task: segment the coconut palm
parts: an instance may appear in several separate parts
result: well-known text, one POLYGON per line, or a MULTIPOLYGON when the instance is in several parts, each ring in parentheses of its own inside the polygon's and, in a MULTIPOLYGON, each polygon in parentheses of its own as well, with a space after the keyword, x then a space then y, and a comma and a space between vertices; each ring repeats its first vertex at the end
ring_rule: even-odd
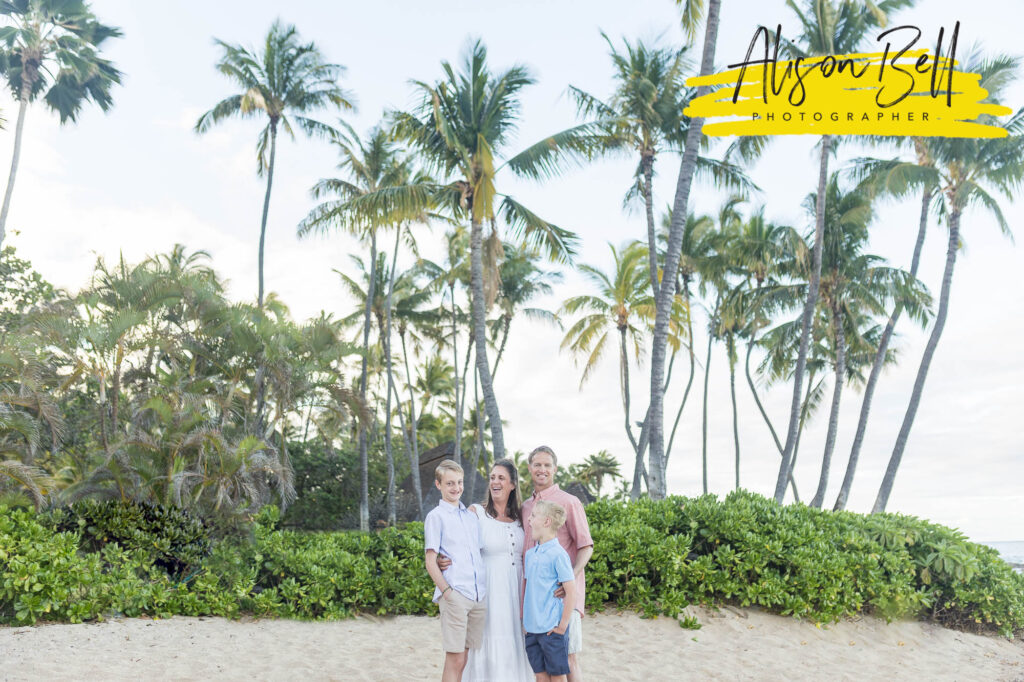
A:
MULTIPOLYGON (((438 317, 431 311, 422 309, 428 302, 431 296, 430 290, 419 286, 418 280, 422 273, 422 268, 416 267, 402 273, 390 289, 392 302, 388 305, 388 309, 397 320, 397 329, 405 370, 405 380, 409 395, 409 420, 407 429, 403 410, 396 386, 394 391, 399 407, 400 426, 404 435, 410 464, 413 470, 411 474, 420 518, 424 515, 419 475, 419 443, 415 388, 410 367, 410 353, 406 340, 409 335, 416 339, 415 329, 420 325, 437 323, 438 317)), ((390 347, 387 356, 391 357, 390 347)))
MULTIPOLYGON (((783 446, 759 396, 750 368, 750 362, 754 347, 760 343, 758 335, 769 325, 772 312, 762 300, 764 288, 777 286, 786 263, 798 263, 805 259, 802 250, 798 256, 795 252, 805 245, 802 239, 791 227, 780 225, 766 220, 763 205, 740 224, 738 233, 730 245, 730 256, 737 273, 744 277, 743 285, 734 299, 744 325, 736 334, 747 343, 744 364, 745 377, 759 411, 768 428, 780 457, 783 452, 783 446)), ((790 486, 797 501, 799 497, 795 481, 791 474, 790 486)))
POLYGON ((507 344, 511 323, 519 312, 531 319, 561 326, 556 315, 550 311, 535 307, 525 307, 532 299, 552 293, 552 284, 560 282, 563 278, 560 272, 546 271, 537 266, 541 256, 534 250, 524 244, 503 243, 504 256, 501 263, 499 293, 496 303, 501 313, 491 324, 492 336, 497 345, 498 350, 492 370, 492 378, 496 373, 507 344))
MULTIPOLYGON (((460 382, 458 342, 460 319, 464 320, 466 316, 457 303, 457 294, 460 287, 467 288, 470 278, 470 264, 468 258, 469 236, 464 227, 456 226, 445 235, 446 257, 443 265, 424 259, 419 263, 430 281, 429 287, 440 292, 441 298, 438 318, 447 317, 451 320, 450 346, 452 351, 453 397, 455 420, 454 443, 454 457, 457 462, 461 462, 464 409, 468 372, 468 364, 472 347, 472 328, 466 355, 465 368, 462 372, 460 382), (450 304, 450 311, 444 311, 444 301, 446 297, 450 304)), ((437 334, 439 344, 444 344, 444 333, 437 334)))
POLYGON ((477 40, 470 49, 461 70, 457 72, 448 62, 443 62, 444 78, 434 84, 415 82, 423 98, 415 111, 394 113, 396 131, 418 151, 424 163, 436 171, 444 183, 456 214, 470 219, 471 311, 477 370, 491 430, 495 458, 504 457, 505 449, 500 416, 486 350, 486 310, 495 299, 499 281, 495 263, 502 250, 497 223, 498 217, 522 240, 558 262, 567 262, 574 253, 575 235, 542 219, 512 197, 500 193, 496 182, 499 171, 505 168, 519 176, 537 179, 556 173, 565 159, 583 154, 593 146, 592 126, 584 125, 555 134, 501 163, 502 153, 507 147, 519 121, 520 91, 535 81, 526 68, 518 65, 497 74, 489 70, 485 45, 477 40))
MULTIPOLYGON (((684 86, 684 74, 692 68, 686 46, 678 50, 624 40, 624 49, 621 53, 606 35, 601 33, 609 47, 614 70, 615 90, 606 102, 578 88, 569 86, 580 116, 600 120, 603 137, 598 151, 611 154, 631 153, 638 157, 634 183, 624 199, 627 206, 637 197, 643 201, 646 220, 648 247, 652 253, 657 251, 658 237, 654 213, 653 182, 657 157, 667 151, 680 152, 686 136, 690 119, 682 114, 694 92, 684 86)), ((698 156, 696 168, 698 173, 714 179, 719 186, 734 189, 749 189, 752 185, 743 173, 733 164, 698 156)), ((658 261, 649 258, 649 271, 652 290, 657 292, 659 286, 658 261)))
MULTIPOLYGON (((414 182, 406 164, 400 160, 395 143, 384 129, 378 126, 371 130, 363 142, 347 125, 333 142, 340 154, 339 169, 345 171, 349 177, 322 179, 311 189, 314 199, 323 199, 298 226, 298 235, 303 236, 339 229, 366 240, 370 244, 368 286, 361 299, 363 306, 362 343, 364 355, 361 364, 359 391, 361 401, 366 400, 371 313, 377 318, 379 330, 383 330, 386 289, 379 280, 383 273, 379 266, 384 253, 378 254, 377 239, 379 230, 395 228, 405 221, 420 219, 431 204, 433 184, 414 182)), ((369 515, 368 442, 365 424, 361 424, 358 435, 361 473, 360 525, 365 530, 369 530, 369 515)), ((355 281, 342 274, 344 281, 354 285, 355 281)))
MULTIPOLYGON (((865 435, 873 397, 896 325, 904 310, 902 303, 897 303, 890 315, 878 344, 872 368, 865 385, 857 427, 843 480, 833 508, 834 512, 845 509, 849 497, 865 435)), ((918 228, 909 272, 912 277, 916 278, 927 230, 928 216, 933 202, 937 197, 941 202, 941 196, 936 194, 936 187, 926 186, 921 191, 921 207, 918 228)), ((923 167, 931 166, 931 162, 927 155, 927 148, 922 138, 913 138, 918 164, 923 167)), ((880 178, 867 179, 864 185, 866 190, 874 192, 886 192, 880 178)))
MULTIPOLYGON (((572 297, 564 302, 560 314, 567 315, 586 313, 567 330, 561 345, 562 349, 568 348, 575 356, 584 358, 580 387, 584 384, 598 365, 609 345, 617 340, 619 361, 620 390, 624 413, 624 427, 635 454, 639 459, 641 449, 632 427, 630 409, 629 363, 631 354, 635 361, 640 361, 643 340, 649 331, 653 308, 646 263, 647 253, 645 246, 639 242, 631 242, 620 250, 609 244, 612 254, 614 268, 609 274, 587 264, 579 265, 578 270, 593 286, 598 293, 572 297)), ((638 459, 634 480, 638 488, 642 462, 638 459)))
MULTIPOLYGON (((848 339, 855 342, 861 338, 856 329, 870 316, 884 314, 886 304, 897 299, 913 318, 924 322, 929 300, 927 294, 908 273, 884 265, 883 259, 863 252, 868 240, 868 227, 873 218, 872 198, 866 193, 859 190, 843 191, 834 173, 827 188, 825 223, 819 307, 828 320, 828 330, 834 356, 834 374, 833 395, 818 487, 810 506, 821 508, 828 483, 831 460, 838 428, 839 408, 847 371, 848 339)), ((804 205, 809 209, 817 206, 817 199, 812 194, 804 205)))
MULTIPOLYGON (((934 160, 934 167, 920 167, 915 164, 899 165, 899 170, 907 176, 908 186, 936 185, 944 198, 942 217, 949 230, 946 259, 935 320, 921 360, 911 396, 894 448, 873 507, 873 513, 885 510, 919 405, 928 371, 948 315, 950 291, 957 253, 961 246, 961 219, 967 207, 976 206, 984 208, 992 215, 1003 232, 1009 234, 1009 225, 993 192, 998 192, 1007 198, 1012 198, 1024 179, 1024 108, 1009 118, 1004 125, 1010 136, 1003 138, 933 138, 928 141, 930 157, 934 160)), ((975 70, 982 73, 1012 61, 1016 68, 1017 60, 1001 58, 979 64, 975 70)), ((987 117, 979 122, 998 123, 998 119, 987 117)))
MULTIPOLYGON (((671 313, 674 306, 674 287, 660 287, 655 298, 655 319, 652 342, 651 359, 650 401, 648 410, 650 453, 650 495, 657 500, 666 496, 665 469, 664 415, 664 384, 666 355, 669 338, 671 313)), ((689 195, 697 165, 698 153, 702 140, 703 118, 690 119, 681 161, 670 223, 662 278, 663 282, 675 282, 681 257, 684 228, 689 211, 689 195)), ((712 74, 717 38, 721 0, 707 0, 705 31, 699 75, 704 76, 712 74)), ((703 0, 676 0, 682 8, 682 22, 691 39, 705 7, 703 0)), ((701 86, 693 95, 699 97, 709 92, 709 86, 701 86)))
POLYGON ((75 120, 83 104, 90 100, 107 112, 112 105, 111 88, 121 82, 121 73, 110 61, 99 56, 104 41, 122 35, 119 29, 99 22, 84 0, 11 0, 0 4, 0 16, 6 17, 9 24, 0 28, 0 69, 18 105, 18 112, 9 178, 0 214, 0 246, 5 238, 6 225, 18 167, 27 107, 42 96, 48 108, 58 114, 61 124, 75 120))
MULTIPOLYGON (((917 234, 909 272, 916 277, 926 233, 929 213, 933 211, 941 214, 943 210, 941 187, 930 183, 927 175, 915 172, 916 179, 912 186, 908 186, 906 179, 907 164, 902 158, 886 163, 875 160, 861 159, 856 164, 856 169, 863 177, 863 184, 868 191, 902 196, 912 187, 919 187, 921 195, 921 206, 917 234)), ((876 357, 864 391, 858 425, 844 479, 834 506, 836 510, 845 509, 853 482, 865 433, 873 395, 880 374, 887 348, 896 324, 904 309, 898 302, 892 312, 879 342, 876 357)), ((999 56, 987 61, 976 53, 968 56, 965 62, 970 73, 979 73, 981 77, 979 84, 989 93, 986 102, 994 102, 1009 83, 1015 78, 1019 61, 1013 58, 999 56)), ((909 143, 913 151, 914 165, 921 169, 934 168, 930 138, 910 138, 909 143)))
MULTIPOLYGON (((690 215, 684 225, 682 245, 678 274, 680 284, 677 288, 681 292, 683 305, 688 313, 686 320, 687 355, 689 362, 689 371, 685 388, 672 428, 665 451, 665 461, 670 457, 677 429, 691 390, 695 374, 696 365, 693 341, 692 307, 694 290, 699 281, 701 269, 710 249, 710 237, 714 232, 714 219, 707 215, 697 216, 690 215)), ((662 216, 662 229, 659 237, 663 242, 667 240, 668 229, 671 222, 671 208, 662 216)))
MULTIPOLYGON (((883 0, 877 3, 863 3, 856 0, 804 0, 802 7, 793 0, 787 0, 788 6, 795 12, 800 23, 799 44, 787 41, 786 47, 792 56, 799 57, 856 53, 873 28, 885 25, 889 13, 910 4, 913 0, 883 0)), ((821 137, 814 243, 809 285, 803 311, 801 341, 798 349, 788 431, 782 459, 776 483, 775 498, 780 504, 783 500, 791 467, 791 456, 798 428, 802 386, 813 318, 819 292, 828 177, 829 156, 834 153, 835 141, 829 134, 821 137)))
MULTIPOLYGON (((614 70, 615 90, 607 102, 571 85, 570 92, 582 117, 605 119, 606 152, 630 152, 639 156, 635 185, 627 197, 627 201, 637 194, 643 199, 649 248, 653 251, 656 237, 653 196, 653 180, 657 155, 667 149, 679 149, 685 138, 687 120, 682 113, 686 106, 689 93, 684 84, 684 74, 691 68, 686 47, 678 50, 656 46, 649 46, 640 41, 633 45, 624 39, 624 49, 621 53, 603 31, 602 36, 608 45, 614 70)), ((653 292, 658 288, 657 260, 652 258, 649 262, 650 281, 653 292)))
POLYGON ((589 455, 581 464, 577 465, 576 478, 594 492, 595 496, 600 497, 601 491, 605 477, 613 480, 621 478, 620 465, 617 459, 606 450, 601 449, 598 453, 589 455))
POLYGON ((257 175, 267 179, 260 229, 258 261, 258 307, 262 309, 264 298, 264 257, 265 237, 274 173, 278 130, 282 130, 295 138, 293 123, 308 135, 328 135, 333 131, 322 123, 308 117, 310 113, 332 106, 343 109, 353 109, 352 96, 338 85, 338 79, 344 71, 343 66, 326 62, 315 44, 301 42, 297 29, 278 20, 273 23, 267 34, 262 48, 256 51, 215 39, 215 43, 224 52, 216 68, 239 87, 240 92, 223 99, 198 119, 194 129, 202 134, 224 120, 233 117, 266 119, 266 124, 259 134, 257 144, 257 175))

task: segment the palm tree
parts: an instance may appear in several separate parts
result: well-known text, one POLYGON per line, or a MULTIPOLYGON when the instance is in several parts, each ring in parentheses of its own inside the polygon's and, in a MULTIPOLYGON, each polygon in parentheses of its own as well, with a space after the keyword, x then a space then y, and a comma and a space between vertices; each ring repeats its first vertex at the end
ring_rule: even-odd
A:
MULTIPOLYGON (((897 303, 890 315, 878 344, 872 368, 866 383, 856 430, 845 474, 833 508, 834 512, 845 509, 849 497, 866 431, 868 418, 876 385, 881 373, 895 327, 903 312, 902 303, 897 303)), ((927 230, 929 212, 935 196, 936 187, 926 186, 922 189, 921 208, 918 229, 909 272, 911 277, 916 278, 927 230)), ((917 155, 918 166, 926 167, 932 165, 927 155, 927 148, 922 138, 912 138, 917 155)), ((887 191, 879 178, 869 178, 863 183, 866 190, 878 193, 887 191)))
POLYGON ((552 284, 562 281, 562 273, 542 270, 538 265, 540 254, 525 245, 505 242, 503 246, 504 254, 501 264, 499 291, 497 302, 500 314, 492 323, 492 337, 497 344, 498 350, 492 370, 492 378, 496 373, 506 346, 512 321, 518 312, 532 319, 560 326, 557 316, 550 311, 535 307, 523 307, 535 297, 552 294, 552 284))
MULTIPOLYGON (((759 411, 768 428, 780 457, 784 450, 777 433, 760 399, 750 368, 750 361, 754 347, 759 344, 758 334, 770 323, 770 312, 762 299, 765 286, 774 287, 786 261, 801 262, 801 257, 794 257, 793 251, 805 243, 792 228, 774 223, 766 220, 763 206, 743 221, 730 249, 732 261, 745 278, 742 296, 736 299, 743 304, 742 315, 745 325, 737 334, 747 342, 744 369, 747 382, 759 411)), ((790 483, 795 499, 800 501, 795 481, 790 474, 790 483)))
POLYGON ((643 339, 649 331, 653 308, 653 298, 650 293, 646 264, 647 254, 645 246, 639 242, 631 242, 620 251, 610 244, 614 265, 611 275, 589 265, 580 265, 578 270, 597 289, 597 294, 572 297, 563 303, 561 314, 572 315, 582 312, 587 313, 574 323, 565 334, 561 347, 570 349, 574 354, 585 358, 584 368, 580 383, 581 387, 591 375, 606 351, 613 333, 618 336, 620 388, 626 434, 638 459, 634 474, 634 485, 639 488, 642 469, 642 449, 633 433, 630 412, 631 401, 629 379, 630 345, 634 359, 640 360, 643 339))
MULTIPOLYGON (((624 39, 624 52, 620 53, 603 31, 602 36, 608 44, 614 69, 615 90, 607 103, 577 87, 569 86, 579 114, 585 118, 596 117, 606 121, 604 133, 608 152, 628 151, 639 155, 639 164, 636 173, 637 181, 627 198, 636 194, 643 198, 649 249, 654 252, 656 239, 652 189, 656 158, 665 149, 679 149, 685 137, 687 121, 682 113, 686 106, 688 92, 684 84, 684 73, 691 68, 686 47, 677 50, 647 45, 639 41, 634 46, 624 39)), ((656 292, 658 287, 657 260, 651 257, 649 264, 651 288, 656 292)))
MULTIPOLYGON (((362 357, 359 388, 360 399, 365 403, 367 384, 370 323, 376 297, 383 296, 384 289, 379 285, 377 231, 400 225, 403 221, 419 219, 430 204, 432 185, 411 183, 407 167, 398 160, 396 145, 381 127, 372 128, 364 142, 346 125, 347 134, 340 134, 334 141, 340 156, 339 169, 346 171, 350 179, 338 178, 322 179, 311 190, 315 199, 325 199, 298 225, 298 234, 303 237, 313 232, 324 233, 335 227, 370 241, 368 288, 363 296, 362 357)), ((369 486, 368 441, 365 423, 358 428, 361 475, 360 525, 363 530, 369 530, 369 486)), ((383 329, 384 305, 377 306, 378 329, 383 329)))
POLYGON ((266 229, 275 164, 277 135, 280 128, 294 138, 293 122, 308 135, 330 135, 334 132, 327 126, 307 116, 330 105, 343 109, 354 109, 351 97, 337 82, 345 67, 325 62, 315 43, 301 43, 297 29, 278 20, 270 27, 261 50, 255 51, 217 39, 214 43, 224 50, 216 68, 239 87, 240 92, 223 99, 198 119, 194 130, 203 134, 225 119, 237 116, 244 118, 266 118, 267 123, 258 136, 257 149, 257 172, 259 177, 266 175, 267 181, 261 219, 258 260, 258 307, 262 310, 264 298, 264 253, 266 229))
MULTIPOLYGON (((706 249, 700 261, 701 293, 713 297, 714 302, 708 313, 708 334, 703 386, 701 459, 702 465, 702 491, 708 494, 708 451, 707 447, 709 402, 708 397, 712 349, 714 341, 723 339, 728 325, 723 324, 723 306, 729 296, 729 283, 727 278, 733 265, 730 248, 738 233, 741 220, 737 207, 744 200, 740 197, 732 196, 724 201, 717 214, 717 229, 705 235, 706 249)), ((738 454, 738 436, 736 440, 738 454)))
MULTIPOLYGON (((678 426, 689 396, 695 375, 696 364, 693 343, 692 307, 693 295, 693 287, 698 283, 704 262, 709 254, 710 244, 710 236, 714 234, 714 220, 709 216, 691 216, 687 218, 684 226, 678 274, 681 281, 680 290, 682 294, 683 304, 688 312, 686 321, 687 327, 687 354, 689 361, 689 372, 685 389, 669 437, 665 452, 666 463, 670 456, 678 426)), ((662 231, 660 236, 665 242, 671 220, 671 209, 662 217, 662 231)))
MULTIPOLYGON (((665 469, 664 414, 664 385, 666 352, 669 339, 670 321, 675 292, 674 287, 662 286, 655 297, 655 319, 652 343, 649 415, 650 479, 649 491, 652 498, 661 499, 666 495, 665 469)), ((692 118, 689 123, 680 166, 672 212, 662 278, 663 282, 675 282, 681 257, 684 228, 689 211, 689 195, 697 164, 698 153, 702 140, 703 118, 692 118)), ((712 74, 717 38, 721 0, 707 0, 705 31, 700 70, 700 76, 712 74)), ((691 37, 705 6, 703 0, 677 0, 677 4, 682 6, 683 25, 691 37)), ((709 86, 700 86, 694 96, 699 97, 709 92, 709 86)))
MULTIPOLYGON (((857 328, 872 315, 884 314, 886 302, 897 299, 917 319, 924 320, 929 297, 908 273, 884 266, 882 258, 863 253, 868 237, 868 227, 873 218, 872 198, 866 193, 855 189, 843 192, 834 173, 827 188, 824 240, 819 308, 825 317, 834 356, 834 380, 832 401, 818 487, 810 506, 821 508, 828 483, 831 460, 837 433, 840 402, 847 372, 848 339, 854 342, 861 338, 857 328)), ((819 203, 812 194, 805 205, 809 209, 819 203)))
POLYGON ((61 124, 75 120, 83 104, 90 100, 107 112, 113 103, 109 90, 121 81, 121 72, 100 55, 101 46, 107 39, 122 36, 120 29, 100 23, 84 0, 13 0, 0 3, 0 15, 7 17, 11 24, 0 28, 0 68, 19 107, 9 178, 0 214, 0 246, 5 238, 6 224, 19 163, 26 111, 30 103, 42 96, 48 108, 59 115, 61 124))
POLYGON ((491 431, 495 458, 504 457, 505 449, 501 421, 486 350, 486 309, 496 296, 498 279, 494 263, 502 248, 497 231, 497 217, 532 246, 541 249, 555 261, 566 262, 573 256, 575 236, 542 219, 510 196, 497 192, 497 172, 506 167, 516 175, 537 179, 556 173, 565 158, 584 154, 594 143, 590 125, 584 125, 555 134, 501 163, 500 154, 509 143, 519 118, 519 92, 534 81, 526 67, 516 66, 495 75, 488 67, 486 47, 478 40, 471 48, 459 73, 447 61, 442 64, 446 77, 435 84, 415 82, 423 97, 414 113, 395 113, 396 131, 417 149, 425 163, 449 180, 445 186, 455 214, 470 218, 471 310, 476 363, 491 431))
POLYGON ((430 290, 419 286, 417 281, 422 272, 422 268, 415 267, 400 274, 391 290, 393 303, 387 307, 398 320, 397 328, 405 370, 405 380, 409 395, 409 422, 407 431, 405 419, 397 389, 395 389, 401 428, 406 437, 405 441, 412 471, 411 475, 418 507, 419 519, 424 517, 419 472, 419 446, 418 423, 416 408, 415 386, 410 368, 410 353, 406 342, 407 336, 415 336, 414 325, 435 323, 438 318, 430 311, 421 310, 421 306, 425 305, 431 296, 430 290))
MULTIPOLYGON (((857 427, 845 476, 834 506, 836 510, 844 509, 847 503, 865 433, 872 399, 894 329, 903 311, 902 304, 896 303, 881 337, 873 366, 866 385, 857 427)), ((869 191, 887 193, 901 197, 909 188, 906 178, 907 166, 899 160, 884 165, 865 159, 858 162, 858 171, 866 174, 863 183, 869 191)), ((981 73, 980 84, 989 94, 985 101, 994 102, 1000 93, 1016 75, 1018 60, 999 56, 983 64, 980 55, 970 55, 966 61, 972 73, 981 73)), ((918 177, 913 186, 920 185, 921 205, 918 229, 909 272, 916 277, 926 233, 930 209, 941 213, 943 196, 940 187, 929 183, 927 177, 915 172, 918 177)), ((916 164, 920 169, 934 168, 930 138, 910 138, 916 164)))
POLYGON ((463 379, 460 383, 458 343, 459 319, 466 317, 456 302, 457 290, 460 284, 465 287, 470 278, 469 264, 466 258, 468 247, 468 235, 463 227, 457 226, 446 234, 446 263, 441 265, 425 259, 421 261, 421 266, 431 281, 429 286, 440 291, 442 299, 439 311, 439 319, 447 314, 444 310, 444 297, 450 301, 451 338, 453 379, 453 398, 455 418, 454 441, 454 457, 457 462, 461 462, 463 421, 469 359, 473 343, 469 342, 466 355, 466 369, 462 372, 463 379))
POLYGON ((620 465, 617 459, 606 450, 601 449, 598 453, 589 455, 578 467, 576 473, 576 478, 589 488, 593 484, 591 489, 597 497, 600 497, 604 479, 609 477, 613 480, 621 478, 620 465))
MULTIPOLYGON (((787 0, 787 4, 796 13, 801 25, 800 46, 787 41, 788 51, 796 57, 855 53, 871 28, 885 25, 887 15, 893 11, 910 4, 913 0, 883 0, 876 4, 863 3, 856 0, 806 0, 802 10, 794 0, 787 0)), ((794 384, 788 431, 774 495, 777 502, 782 503, 790 474, 792 453, 799 424, 802 386, 813 318, 819 292, 824 235, 829 155, 834 152, 833 136, 823 135, 821 140, 814 243, 812 253, 812 266, 802 320, 802 328, 794 377, 794 384)))
MULTIPOLYGON (((877 512, 885 510, 923 392, 925 380, 948 314, 950 290, 957 252, 961 246, 960 223, 964 210, 971 205, 980 205, 991 213, 1004 233, 1009 234, 1009 226, 992 191, 996 191, 1010 199, 1024 180, 1024 109, 1020 109, 1005 123, 1010 137, 989 139, 961 138, 935 138, 929 141, 930 155, 934 162, 934 168, 921 168, 909 164, 904 168, 910 181, 917 185, 937 185, 944 198, 943 215, 949 231, 946 260, 934 324, 923 354, 908 407, 872 511, 877 512)), ((983 73, 1011 62, 1015 71, 1017 60, 1001 58, 980 65, 975 71, 983 73)), ((987 117, 986 122, 997 122, 995 118, 987 117)))

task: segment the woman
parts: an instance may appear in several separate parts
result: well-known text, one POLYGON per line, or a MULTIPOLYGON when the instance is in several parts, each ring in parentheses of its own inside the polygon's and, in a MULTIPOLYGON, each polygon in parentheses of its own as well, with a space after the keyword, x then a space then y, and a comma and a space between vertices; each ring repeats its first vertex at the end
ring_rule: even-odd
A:
POLYGON ((481 552, 486 570, 487 592, 487 613, 481 648, 470 650, 463 678, 467 682, 532 682, 535 678, 526 655, 520 612, 523 577, 523 554, 524 532, 520 512, 518 473, 512 461, 503 459, 496 462, 491 470, 485 504, 473 504, 470 508, 480 519, 481 552))

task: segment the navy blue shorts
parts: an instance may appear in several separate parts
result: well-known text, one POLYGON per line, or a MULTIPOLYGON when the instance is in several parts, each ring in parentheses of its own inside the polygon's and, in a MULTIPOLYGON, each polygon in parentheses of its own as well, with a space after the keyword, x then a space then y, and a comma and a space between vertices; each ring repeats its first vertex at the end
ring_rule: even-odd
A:
POLYGON ((570 671, 568 660, 568 639, 567 634, 552 633, 529 633, 525 634, 525 646, 528 659, 532 668, 535 673, 546 673, 550 675, 568 675, 570 671))

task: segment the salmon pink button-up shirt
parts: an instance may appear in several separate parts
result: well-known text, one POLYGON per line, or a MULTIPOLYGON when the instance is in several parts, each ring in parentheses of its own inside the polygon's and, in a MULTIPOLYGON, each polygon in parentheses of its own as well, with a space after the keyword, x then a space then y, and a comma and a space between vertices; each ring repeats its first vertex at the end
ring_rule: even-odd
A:
MULTIPOLYGON (((559 543, 569 556, 571 563, 575 566, 578 550, 594 545, 583 505, 577 497, 564 491, 557 484, 539 492, 535 491, 533 495, 524 502, 522 508, 522 516, 525 533, 524 554, 535 545, 528 520, 537 499, 557 503, 566 510, 566 523, 558 530, 557 537, 559 543)), ((585 608, 585 568, 576 579, 576 600, 575 609, 583 616, 585 608)))

